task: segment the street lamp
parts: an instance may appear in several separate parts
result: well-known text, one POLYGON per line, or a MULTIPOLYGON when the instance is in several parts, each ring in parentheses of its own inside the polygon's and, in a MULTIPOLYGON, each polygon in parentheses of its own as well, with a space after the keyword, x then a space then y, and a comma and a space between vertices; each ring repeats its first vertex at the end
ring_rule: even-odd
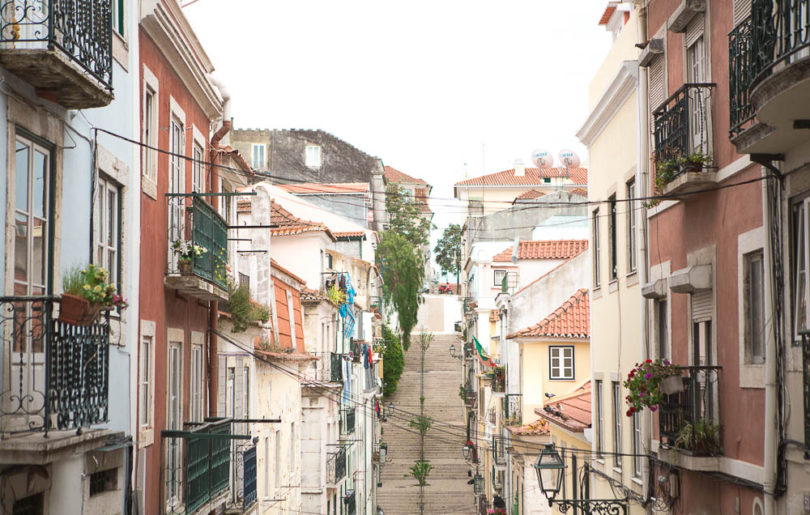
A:
POLYGON ((469 445, 465 444, 462 449, 462 453, 464 457, 465 461, 469 462, 470 458, 471 449, 469 445))
POLYGON ((553 444, 545 444, 544 449, 540 452, 534 465, 541 491, 547 497, 550 507, 555 496, 559 493, 565 465, 560 455, 556 450, 553 444))
POLYGON ((461 353, 457 354, 456 352, 456 348, 454 344, 451 344, 449 348, 449 352, 451 357, 455 359, 462 360, 463 356, 461 353))

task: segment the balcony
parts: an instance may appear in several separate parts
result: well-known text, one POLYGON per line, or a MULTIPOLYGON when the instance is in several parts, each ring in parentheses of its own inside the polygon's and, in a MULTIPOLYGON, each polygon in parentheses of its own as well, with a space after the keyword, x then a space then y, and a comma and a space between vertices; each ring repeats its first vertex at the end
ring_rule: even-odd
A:
POLYGON ((58 103, 69 110, 107 106, 112 100, 112 0, 16 0, 4 2, 0 8, 0 63, 10 71, 32 85, 40 96, 58 103))
POLYGON ((242 509, 246 511, 251 506, 257 501, 257 474, 256 451, 255 444, 242 452, 242 483, 243 487, 242 496, 242 509))
MULTIPOLYGON (((27 297, 0 297, 0 333, 3 339, 3 359, 0 388, 0 433, 29 433, 42 431, 46 438, 51 430, 75 430, 80 435, 83 428, 107 422, 109 411, 109 319, 105 314, 90 326, 76 326, 58 320, 55 309, 60 300, 56 297, 31 296, 27 297)), ((54 450, 57 439, 51 438, 48 451, 54 450)), ((0 445, 0 453, 13 450, 0 445)), ((31 455, 27 459, 42 459, 31 455)))
MULTIPOLYGON (((681 367, 682 373, 683 391, 664 396, 659 406, 659 436, 662 448, 673 450, 680 454, 695 457, 715 456, 722 453, 722 448, 719 431, 714 431, 719 409, 718 402, 719 379, 722 368, 718 366, 681 367)), ((677 459, 673 451, 664 451, 662 460, 669 456, 677 459)), ((694 467, 699 468, 704 465, 696 463, 694 467)))
POLYGON ((204 198, 202 194, 167 194, 168 213, 169 225, 167 271, 165 282, 166 287, 177 290, 181 293, 206 301, 226 301, 228 297, 228 239, 226 222, 204 198), (173 250, 176 242, 185 242, 190 247, 195 246, 203 250, 199 253, 193 253, 186 260, 173 250))
MULTIPOLYGON (((217 501, 229 488, 231 461, 231 419, 209 419, 206 423, 198 425, 188 434, 183 437, 185 447, 184 480, 184 512, 190 514, 196 511, 203 513, 215 508, 211 501, 217 501)), ((166 476, 170 482, 179 480, 170 473, 166 476)), ((170 453, 171 449, 177 438, 169 438, 170 453)), ((254 470, 255 468, 255 447, 254 449, 254 470)), ((170 484, 167 491, 171 491, 172 486, 170 484)))
POLYGON ((341 434, 346 436, 354 434, 355 430, 356 409, 341 409, 341 434))
POLYGON ((672 195, 689 193, 716 184, 716 177, 711 148, 711 92, 715 85, 707 83, 686 83, 653 112, 656 172, 656 184, 659 194, 672 195))
POLYGON ((319 388, 325 386, 323 383, 342 383, 342 375, 341 373, 343 361, 343 355, 329 352, 311 353, 317 360, 312 362, 312 366, 303 371, 304 384, 314 383, 319 388))
POLYGON ((346 449, 342 447, 338 451, 330 453, 327 458, 327 483, 330 485, 335 486, 339 484, 346 474, 346 449))
POLYGON ((500 466, 506 465, 507 457, 506 448, 504 440, 502 437, 492 436, 492 448, 493 458, 495 465, 500 466))
POLYGON ((810 118, 810 108, 806 101, 810 93, 810 29, 808 19, 810 0, 753 0, 750 18, 736 27, 729 35, 730 83, 737 85, 741 96, 747 96, 751 105, 751 111, 735 118, 734 106, 740 102, 731 95, 732 109, 731 138, 740 153, 779 154, 803 141, 810 118))
POLYGON ((505 394, 502 400, 502 423, 505 425, 520 425, 522 422, 522 394, 505 394))

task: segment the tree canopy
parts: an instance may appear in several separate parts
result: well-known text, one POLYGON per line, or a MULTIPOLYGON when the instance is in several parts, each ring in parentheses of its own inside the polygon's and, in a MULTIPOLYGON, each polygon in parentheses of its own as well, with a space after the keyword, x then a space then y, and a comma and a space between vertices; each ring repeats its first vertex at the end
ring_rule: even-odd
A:
POLYGON ((456 276, 456 280, 458 283, 458 276, 460 272, 462 251, 461 246, 461 226, 457 224, 450 224, 444 231, 433 250, 436 261, 443 273, 456 276))
POLYGON ((383 290, 385 301, 392 303, 397 312, 403 349, 407 350, 410 343, 410 334, 417 321, 418 308, 422 299, 419 293, 424 274, 422 257, 416 247, 402 235, 389 229, 382 234, 377 253, 380 263, 384 283, 383 290))
POLYGON ((413 197, 405 190, 394 183, 390 183, 386 188, 385 205, 388 216, 389 230, 401 235, 414 246, 427 246, 429 242, 430 231, 432 227, 432 223, 429 218, 423 216, 421 200, 413 197))

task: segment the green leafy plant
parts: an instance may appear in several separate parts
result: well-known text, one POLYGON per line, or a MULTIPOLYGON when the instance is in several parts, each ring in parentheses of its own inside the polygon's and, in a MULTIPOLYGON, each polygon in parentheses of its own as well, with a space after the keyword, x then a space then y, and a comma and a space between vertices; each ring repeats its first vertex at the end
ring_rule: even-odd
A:
POLYGON ((177 239, 173 242, 172 247, 173 252, 177 255, 179 260, 189 262, 195 257, 199 257, 208 252, 207 248, 195 244, 189 241, 177 239))
POLYGON ((421 461, 417 460, 414 465, 410 469, 410 474, 403 475, 404 477, 413 476, 417 481, 419 486, 428 486, 427 479, 429 474, 434 467, 430 463, 426 461, 421 461))
POLYGON ((327 297, 329 301, 338 306, 340 306, 346 302, 346 296, 345 292, 340 289, 336 282, 327 291, 327 297))
POLYGON ((417 247, 404 236, 392 230, 387 230, 382 234, 377 251, 378 263, 381 269, 383 278, 383 292, 386 303, 391 303, 397 313, 402 345, 407 352, 410 344, 410 334, 416 324, 419 305, 422 301, 420 290, 424 273, 424 264, 423 257, 417 247))
POLYGON ((432 417, 421 415, 409 421, 409 426, 418 430, 423 437, 426 434, 432 425, 432 417))
POLYGON ((459 284, 459 276, 461 268, 462 244, 461 246, 462 234, 462 230, 460 225, 456 224, 450 224, 444 231, 433 250, 437 264, 445 275, 456 275, 456 284, 459 284))
POLYGON ((398 335, 384 325, 382 329, 382 337, 385 347, 385 351, 383 355, 383 373, 385 380, 383 387, 383 394, 386 398, 395 392, 405 364, 403 351, 398 335))
POLYGON ((125 299, 117 293, 115 285, 108 283, 109 273, 103 268, 94 264, 90 264, 84 268, 72 267, 63 274, 63 291, 68 294, 83 298, 92 304, 115 307, 119 309, 125 309, 128 305, 125 299))
POLYGON ((674 443, 675 447, 691 451, 696 455, 709 456, 720 454, 722 450, 720 442, 720 436, 721 426, 708 419, 701 419, 693 424, 687 423, 679 430, 679 434, 674 443))
POLYGON ((629 418, 646 407, 655 412, 662 396, 660 386, 663 380, 670 376, 680 375, 680 368, 666 360, 662 361, 658 359, 654 360, 649 359, 644 362, 636 364, 635 368, 630 371, 626 380, 622 383, 629 393, 626 397, 626 402, 630 406, 626 414, 629 418))
POLYGON ((270 308, 266 306, 252 302, 250 298, 250 292, 248 288, 244 286, 238 286, 230 291, 228 302, 228 310, 231 314, 232 328, 232 332, 236 333, 245 331, 251 325, 260 321, 264 323, 268 322, 270 318, 270 308))

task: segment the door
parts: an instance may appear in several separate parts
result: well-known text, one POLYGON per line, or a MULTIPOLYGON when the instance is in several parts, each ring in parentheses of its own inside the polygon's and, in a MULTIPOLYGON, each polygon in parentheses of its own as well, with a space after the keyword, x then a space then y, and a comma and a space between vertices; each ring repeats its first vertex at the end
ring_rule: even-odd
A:
MULTIPOLYGON (((182 415, 182 342, 170 342, 168 352, 167 404, 167 430, 182 430, 183 426, 182 415)), ((171 508, 179 505, 181 501, 182 483, 182 438, 167 438, 167 505, 171 508)))
MULTIPOLYGON (((9 247, 7 260, 13 264, 12 277, 8 278, 14 296, 41 296, 50 292, 52 276, 50 257, 50 215, 51 151, 29 138, 17 136, 15 143, 14 176, 14 219, 12 243, 9 247)), ((9 378, 3 389, 10 389, 3 396, 4 402, 3 411, 12 415, 3 418, 3 429, 39 427, 44 423, 43 415, 45 384, 45 335, 43 325, 46 306, 42 301, 17 302, 6 308, 14 311, 3 325, 4 338, 11 343, 9 378)))
MULTIPOLYGON (((170 123, 170 151, 175 154, 170 156, 169 185, 169 194, 179 194, 185 192, 184 179, 184 169, 182 158, 179 156, 184 154, 184 131, 182 122, 173 116, 170 123)), ((170 196, 168 203, 168 234, 169 254, 168 259, 170 272, 178 272, 177 258, 171 246, 178 240, 185 240, 185 218, 186 196, 170 196)))
MULTIPOLYGON (((689 153, 709 153, 708 138, 709 131, 708 124, 708 88, 693 88, 688 90, 689 142, 689 153)), ((687 83, 703 83, 707 82, 705 40, 703 33, 703 23, 702 19, 692 23, 687 33, 687 83)))

